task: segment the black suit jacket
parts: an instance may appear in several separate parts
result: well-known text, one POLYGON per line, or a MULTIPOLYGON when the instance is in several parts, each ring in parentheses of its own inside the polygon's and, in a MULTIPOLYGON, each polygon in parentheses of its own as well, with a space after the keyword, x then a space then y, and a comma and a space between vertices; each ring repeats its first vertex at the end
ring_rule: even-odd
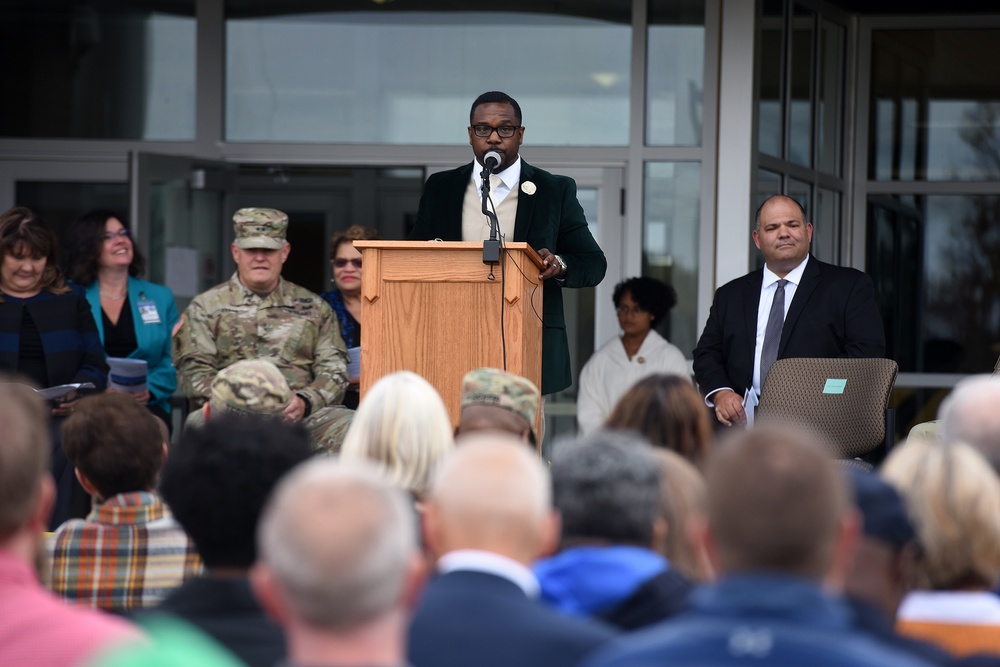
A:
POLYGON ((530 600, 519 587, 505 578, 481 572, 460 570, 437 576, 428 583, 411 625, 409 636, 409 663, 416 667, 574 667, 588 653, 614 636, 614 630, 596 623, 567 617, 535 600, 530 600))
MULTIPOLYGON (((512 242, 526 242, 536 249, 546 248, 562 257, 568 266, 564 287, 588 287, 598 285, 604 276, 607 266, 606 258, 590 232, 582 207, 578 201, 575 180, 533 167, 521 160, 521 185, 529 181, 535 185, 535 193, 529 194, 522 188, 519 194, 512 242)), ((474 162, 460 168, 432 175, 425 184, 415 225, 409 236, 410 240, 462 241, 462 216, 465 193, 472 175, 474 162)), ((543 325, 542 394, 551 394, 572 385, 572 378, 561 288, 555 280, 545 280, 543 295, 543 325)))
POLYGON ((204 631, 242 660, 249 667, 273 667, 286 656, 286 645, 282 629, 270 620, 254 598, 247 577, 222 578, 209 575, 190 579, 173 591, 156 607, 139 615, 139 619, 153 617, 157 614, 175 615, 204 631))
MULTIPOLYGON (((867 275, 854 269, 830 265, 810 256, 785 318, 777 358, 814 357, 884 357, 885 339, 883 324, 878 310, 873 283, 867 275)), ((763 273, 762 268, 730 282, 717 290, 708 320, 694 352, 694 374, 701 391, 706 394, 728 386, 740 395, 752 385, 757 317, 763 273)))

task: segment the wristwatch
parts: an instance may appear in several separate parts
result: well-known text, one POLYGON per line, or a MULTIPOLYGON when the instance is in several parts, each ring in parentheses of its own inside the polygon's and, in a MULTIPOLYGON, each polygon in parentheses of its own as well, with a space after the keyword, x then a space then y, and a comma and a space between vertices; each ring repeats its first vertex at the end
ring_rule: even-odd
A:
POLYGON ((560 268, 560 274, 567 272, 567 266, 563 259, 558 255, 553 255, 553 257, 560 268))

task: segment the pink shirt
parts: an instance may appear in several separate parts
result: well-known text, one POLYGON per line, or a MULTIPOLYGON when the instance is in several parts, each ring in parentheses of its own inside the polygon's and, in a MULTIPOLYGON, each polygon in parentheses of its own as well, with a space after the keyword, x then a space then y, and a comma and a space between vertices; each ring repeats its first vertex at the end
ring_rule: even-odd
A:
POLYGON ((44 590, 30 566, 7 551, 0 550, 0 665, 30 665, 34 667, 66 667, 78 665, 103 649, 128 641, 140 639, 143 634, 135 627, 121 619, 94 610, 70 606, 44 590))

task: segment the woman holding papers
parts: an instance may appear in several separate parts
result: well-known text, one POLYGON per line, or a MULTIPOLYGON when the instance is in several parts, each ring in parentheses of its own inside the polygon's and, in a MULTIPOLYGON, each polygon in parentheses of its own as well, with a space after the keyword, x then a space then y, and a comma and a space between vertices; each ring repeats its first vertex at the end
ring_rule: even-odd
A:
MULTIPOLYGON (((96 391, 104 388, 109 370, 89 306, 80 287, 66 284, 57 262, 57 241, 53 232, 29 209, 17 206, 0 215, 0 364, 0 370, 16 372, 29 378, 40 388, 90 382, 96 391)), ((77 482, 59 444, 59 430, 62 420, 76 408, 77 397, 74 391, 53 400, 52 419, 53 448, 51 462, 52 472, 57 484, 57 498, 50 525, 54 527, 71 516, 84 516, 89 505, 89 499, 77 482)))
MULTIPOLYGON (((67 273, 74 282, 83 286, 107 357, 146 361, 148 367, 145 384, 140 369, 137 377, 123 378, 116 382, 118 370, 113 372, 112 383, 120 387, 127 384, 141 389, 130 392, 135 400, 144 405, 169 428, 170 424, 170 401, 178 383, 171 356, 171 336, 173 328, 179 319, 173 294, 168 288, 140 279, 146 262, 132 240, 130 231, 113 212, 97 210, 86 213, 72 222, 67 231, 65 261, 67 273)), ((121 390, 111 386, 110 391, 121 390)))
MULTIPOLYGON (((358 366, 355 357, 360 354, 361 326, 361 276, 362 254, 353 247, 353 241, 374 239, 379 236, 376 230, 358 225, 353 225, 331 238, 330 253, 335 289, 320 295, 333 309, 337 317, 342 335, 351 357, 351 368, 358 366)), ((344 400, 344 406, 356 410, 359 402, 359 377, 353 373, 344 400)))

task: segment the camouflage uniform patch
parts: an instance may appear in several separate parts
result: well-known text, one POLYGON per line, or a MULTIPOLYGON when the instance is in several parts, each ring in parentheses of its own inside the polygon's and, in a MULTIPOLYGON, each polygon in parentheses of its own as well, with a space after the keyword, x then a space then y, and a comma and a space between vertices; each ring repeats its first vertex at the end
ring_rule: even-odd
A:
POLYGON ((473 405, 485 405, 505 408, 525 418, 534 430, 536 417, 541 399, 538 388, 529 379, 492 368, 480 368, 467 372, 462 380, 461 407, 473 405))

